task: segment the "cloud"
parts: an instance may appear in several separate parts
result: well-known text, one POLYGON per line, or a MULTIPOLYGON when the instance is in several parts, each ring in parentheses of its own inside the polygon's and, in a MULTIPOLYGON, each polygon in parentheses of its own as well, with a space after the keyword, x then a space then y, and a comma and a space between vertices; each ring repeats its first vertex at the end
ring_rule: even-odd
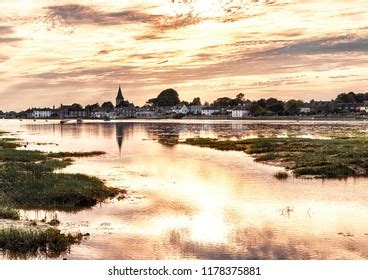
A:
POLYGON ((104 12, 99 10, 95 7, 75 4, 69 4, 65 5, 50 6, 46 7, 47 13, 45 19, 53 24, 80 25, 86 24, 95 25, 119 25, 125 23, 148 23, 154 20, 158 16, 151 15, 135 10, 128 10, 117 12, 104 12))
POLYGON ((13 33, 13 28, 10 26, 0 26, 0 35, 5 35, 13 33))
POLYGON ((263 52, 258 53, 260 56, 261 54, 268 55, 298 55, 303 54, 307 55, 324 54, 329 54, 345 52, 359 52, 368 53, 368 38, 361 37, 357 37, 353 35, 348 35, 346 36, 330 37, 313 40, 309 41, 305 40, 289 45, 283 47, 270 50, 263 52))
POLYGON ((18 42, 23 40, 23 38, 6 37, 1 38, 0 36, 0 44, 3 43, 7 43, 18 42))
MULTIPOLYGON (((11 26, 0 26, 0 44, 5 43, 12 43, 20 41, 24 40, 22 39, 24 38, 12 37, 8 37, 10 35, 14 33, 13 27, 11 26), (7 37, 5 37, 6 35, 7 37)), ((1 57, 0 59, 1 61, 1 57)))
POLYGON ((157 30, 163 31, 176 29, 197 23, 201 20, 199 18, 190 13, 185 15, 168 16, 143 12, 137 9, 128 9, 116 12, 105 12, 93 6, 80 5, 76 4, 69 4, 65 5, 46 6, 46 15, 44 18, 45 21, 52 24, 52 26, 61 25, 69 25, 73 26, 78 25, 86 25, 109 26, 127 24, 149 24, 157 33, 157 30))
POLYGON ((108 50, 104 49, 104 50, 97 51, 99 52, 96 54, 100 55, 104 55, 108 54, 112 52, 112 50, 108 50))
MULTIPOLYGON (((9 59, 9 57, 5 56, 0 54, 0 63, 1 63, 9 59)), ((0 72, 0 76, 2 74, 4 74, 0 72)))

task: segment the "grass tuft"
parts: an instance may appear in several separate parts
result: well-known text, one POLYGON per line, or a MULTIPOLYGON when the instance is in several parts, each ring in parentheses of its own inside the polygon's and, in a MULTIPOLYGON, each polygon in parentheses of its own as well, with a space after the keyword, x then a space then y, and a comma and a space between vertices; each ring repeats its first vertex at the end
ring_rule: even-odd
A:
POLYGON ((19 211, 8 207, 0 207, 0 219, 6 219, 15 220, 19 220, 20 218, 20 216, 19 211))
POLYGON ((282 180, 286 180, 289 176, 290 175, 286 172, 278 172, 274 174, 274 177, 277 179, 282 180))
POLYGON ((67 251, 72 244, 79 244, 83 236, 80 234, 73 235, 69 234, 67 235, 62 233, 58 230, 53 228, 41 229, 28 229, 11 227, 0 230, 0 247, 6 256, 13 259, 34 257, 41 255, 54 258, 67 251))

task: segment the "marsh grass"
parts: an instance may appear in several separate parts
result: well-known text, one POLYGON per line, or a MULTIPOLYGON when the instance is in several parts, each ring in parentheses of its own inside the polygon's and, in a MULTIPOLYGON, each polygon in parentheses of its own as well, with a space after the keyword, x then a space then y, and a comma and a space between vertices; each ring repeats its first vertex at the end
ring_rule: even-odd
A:
POLYGON ((187 139, 184 143, 197 146, 212 148, 225 151, 243 151, 253 156, 256 161, 286 167, 284 168, 292 170, 295 176, 308 176, 326 178, 341 178, 363 176, 368 176, 368 137, 360 137, 328 139, 285 138, 273 138, 257 138, 233 141, 227 140, 220 140, 208 138, 193 138, 187 139))
POLYGON ((19 220, 20 218, 20 216, 19 211, 8 207, 0 207, 0 219, 6 219, 15 220, 19 220))
POLYGON ((123 192, 122 190, 106 187, 104 183, 97 178, 80 174, 55 173, 55 171, 66 167, 72 163, 72 157, 86 157, 102 155, 104 152, 97 151, 87 152, 70 152, 46 153, 35 150, 22 150, 16 149, 17 145, 12 139, 2 138, 0 140, 0 205, 25 209, 53 209, 69 211, 79 210, 84 208, 93 206, 100 202, 113 197, 123 192))
POLYGON ((52 228, 42 229, 38 228, 19 228, 11 227, 0 230, 0 248, 7 257, 15 259, 35 257, 41 255, 54 258, 59 256, 71 248, 69 247, 74 244, 79 244, 83 237, 82 234, 62 234, 59 230, 52 228))
POLYGON ((56 158, 76 157, 86 157, 97 156, 106 154, 105 152, 101 151, 92 151, 88 152, 63 152, 51 153, 47 154, 49 157, 56 158))
POLYGON ((289 176, 287 172, 278 172, 274 174, 274 177, 279 180, 286 180, 289 176))
POLYGON ((58 162, 50 161, 52 162, 34 163, 21 163, 3 164, 0 168, 0 179, 1 183, 0 190, 3 195, 3 201, 6 201, 8 205, 19 208, 26 209, 53 209, 69 211, 77 210, 93 206, 107 198, 116 196, 120 191, 112 188, 107 188, 102 181, 95 177, 92 177, 81 174, 73 174, 57 173, 51 172, 56 168, 60 168, 67 163, 63 161, 58 162))

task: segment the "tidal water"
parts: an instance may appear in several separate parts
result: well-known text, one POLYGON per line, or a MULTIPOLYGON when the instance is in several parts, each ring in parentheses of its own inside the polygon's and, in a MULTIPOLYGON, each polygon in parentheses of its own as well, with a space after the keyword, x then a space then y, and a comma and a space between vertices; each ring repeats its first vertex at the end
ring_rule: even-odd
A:
POLYGON ((22 211, 23 217, 30 219, 56 216, 61 222, 59 228, 66 232, 90 233, 90 237, 78 245, 73 245, 67 259, 366 259, 368 255, 368 182, 366 178, 342 180, 300 179, 290 178, 285 181, 276 180, 272 175, 283 168, 254 162, 251 156, 241 152, 226 152, 182 144, 168 145, 167 140, 184 139, 188 137, 211 137, 233 139, 273 136, 282 137, 295 136, 317 138, 328 138, 329 132, 347 134, 354 132, 367 133, 368 124, 362 122, 228 121, 195 121, 181 120, 175 121, 85 122, 80 125, 71 122, 62 126, 56 121, 0 120, 0 128, 23 140, 29 149, 48 151, 106 151, 104 156, 76 159, 74 164, 66 168, 63 172, 80 173, 96 176, 104 180, 108 186, 126 189, 128 193, 126 199, 108 201, 92 208, 74 213, 35 211, 22 211))

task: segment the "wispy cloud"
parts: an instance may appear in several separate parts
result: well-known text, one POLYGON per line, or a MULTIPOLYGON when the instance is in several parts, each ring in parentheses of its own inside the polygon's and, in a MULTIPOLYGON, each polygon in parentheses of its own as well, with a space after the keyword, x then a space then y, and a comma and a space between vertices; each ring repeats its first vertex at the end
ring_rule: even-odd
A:
POLYGON ((156 31, 162 31, 176 29, 198 23, 200 19, 192 14, 168 16, 164 15, 148 13, 135 9, 127 9, 115 12, 107 12, 99 9, 93 6, 80 5, 76 4, 49 6, 45 8, 47 10, 44 20, 52 24, 53 26, 58 25, 85 25, 110 26, 128 24, 148 24, 156 31))
POLYGON ((117 12, 106 12, 99 10, 93 6, 89 6, 74 4, 65 5, 49 6, 45 8, 47 12, 45 18, 45 20, 50 22, 55 25, 57 24, 76 25, 90 24, 91 25, 118 25, 126 23, 149 23, 155 21, 157 18, 157 16, 144 13, 137 10, 128 10, 117 12))
POLYGON ((12 26, 0 26, 0 44, 5 43, 11 43, 18 42, 23 40, 23 38, 15 37, 12 36, 14 32, 14 30, 12 26), (12 37, 9 37, 10 36, 12 37))

